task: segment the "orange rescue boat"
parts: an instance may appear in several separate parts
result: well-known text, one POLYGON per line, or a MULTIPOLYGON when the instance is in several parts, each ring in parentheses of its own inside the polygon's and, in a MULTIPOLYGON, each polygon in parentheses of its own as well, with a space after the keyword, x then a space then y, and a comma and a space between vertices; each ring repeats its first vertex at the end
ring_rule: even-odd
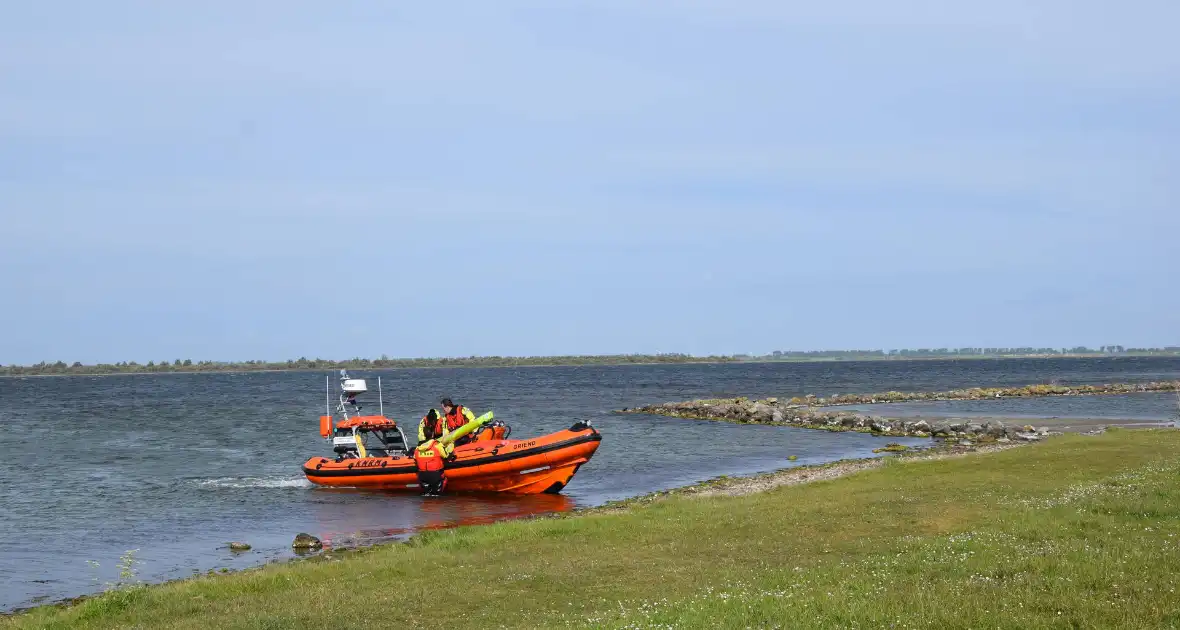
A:
MULTIPOLYGON (((486 423, 474 432, 472 441, 454 447, 453 457, 446 462, 447 492, 501 492, 519 494, 558 493, 567 486, 579 468, 590 460, 600 444, 601 436, 588 422, 578 422, 567 429, 530 439, 506 439, 512 429, 500 421, 486 423)), ((321 436, 333 440, 336 457, 312 457, 303 464, 303 471, 309 481, 320 486, 361 488, 413 492, 419 491, 416 466, 401 430, 394 421, 381 415, 348 417, 348 404, 360 412, 354 396, 366 390, 363 379, 351 379, 342 371, 342 392, 337 410, 346 417, 335 423, 331 415, 321 417, 321 436), (379 444, 365 445, 366 436, 374 439, 379 444)))

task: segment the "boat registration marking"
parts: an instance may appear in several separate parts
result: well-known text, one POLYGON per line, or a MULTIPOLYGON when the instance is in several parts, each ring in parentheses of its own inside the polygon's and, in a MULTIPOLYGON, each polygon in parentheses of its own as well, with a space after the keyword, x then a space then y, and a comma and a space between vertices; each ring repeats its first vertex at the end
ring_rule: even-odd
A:
POLYGON ((513 446, 513 450, 516 450, 524 448, 532 447, 536 445, 536 440, 531 440, 529 441, 520 443, 513 446))

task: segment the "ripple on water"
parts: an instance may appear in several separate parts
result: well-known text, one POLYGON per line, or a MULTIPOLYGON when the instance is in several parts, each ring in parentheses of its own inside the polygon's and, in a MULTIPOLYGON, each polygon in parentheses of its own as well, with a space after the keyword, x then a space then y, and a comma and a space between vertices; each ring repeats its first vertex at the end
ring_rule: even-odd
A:
POLYGON ((233 489, 256 488, 295 489, 307 489, 313 486, 305 477, 292 477, 288 478, 274 477, 224 477, 212 479, 196 480, 196 485, 202 488, 213 489, 229 488, 233 489))

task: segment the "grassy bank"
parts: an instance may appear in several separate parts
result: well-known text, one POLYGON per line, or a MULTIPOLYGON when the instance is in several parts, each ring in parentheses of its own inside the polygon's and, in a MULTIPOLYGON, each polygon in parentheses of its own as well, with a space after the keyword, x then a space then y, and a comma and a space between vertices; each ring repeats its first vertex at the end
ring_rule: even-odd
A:
POLYGON ((1180 486, 1180 430, 1122 431, 1092 437, 1070 435, 1000 452, 939 459, 900 459, 838 477, 798 469, 782 474, 819 476, 812 484, 764 485, 765 491, 730 497, 725 484, 714 484, 709 492, 683 493, 590 514, 426 533, 409 542, 313 562, 302 562, 110 594, 69 608, 46 608, 0 622, 12 627, 341 628, 384 626, 465 628, 590 626, 595 627, 1180 627, 1180 486), (445 591, 459 592, 457 608, 431 614, 431 606, 445 591))

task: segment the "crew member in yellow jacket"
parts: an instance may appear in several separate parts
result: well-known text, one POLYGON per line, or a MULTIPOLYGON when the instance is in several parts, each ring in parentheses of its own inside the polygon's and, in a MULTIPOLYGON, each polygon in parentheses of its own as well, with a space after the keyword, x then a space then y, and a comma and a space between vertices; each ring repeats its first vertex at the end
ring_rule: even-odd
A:
MULTIPOLYGON (((450 398, 443 398, 441 402, 442 409, 445 415, 444 422, 444 431, 449 433, 456 431, 465 424, 475 420, 475 415, 471 410, 462 405, 455 405, 450 398)), ((455 443, 457 446, 465 443, 471 439, 467 437, 455 443)))
POLYGON ((444 419, 437 410, 432 408, 420 421, 418 429, 418 443, 423 443, 429 440, 439 438, 449 433, 444 419))

